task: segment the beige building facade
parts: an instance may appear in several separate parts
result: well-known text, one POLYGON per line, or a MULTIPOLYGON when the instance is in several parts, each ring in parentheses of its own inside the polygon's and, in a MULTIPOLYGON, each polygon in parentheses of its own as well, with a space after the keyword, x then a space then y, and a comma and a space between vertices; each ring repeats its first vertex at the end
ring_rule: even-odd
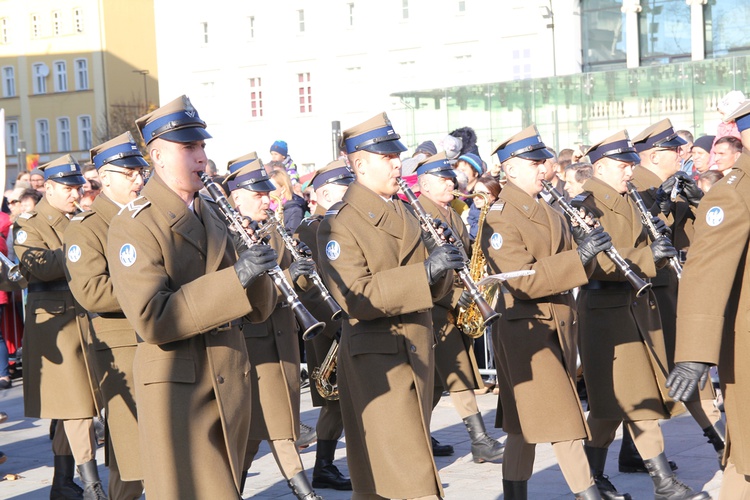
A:
POLYGON ((0 105, 5 111, 6 181, 9 188, 18 173, 67 153, 82 161, 88 161, 90 148, 132 127, 132 121, 150 105, 158 105, 158 74, 156 61, 153 0, 0 0, 0 105))

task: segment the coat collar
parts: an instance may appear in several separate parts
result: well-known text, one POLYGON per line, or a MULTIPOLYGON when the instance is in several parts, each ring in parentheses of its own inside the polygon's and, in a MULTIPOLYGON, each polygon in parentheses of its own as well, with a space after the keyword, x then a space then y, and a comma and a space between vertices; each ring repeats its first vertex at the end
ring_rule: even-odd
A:
MULTIPOLYGON (((584 190, 591 192, 597 201, 611 211, 624 217, 630 222, 632 229, 632 235, 634 240, 638 239, 644 230, 641 223, 640 218, 636 211, 627 194, 622 195, 613 188, 604 182, 596 178, 590 178, 583 185, 584 190)), ((603 230, 607 231, 606 226, 603 230)))
POLYGON ((532 221, 536 223, 546 225, 550 222, 545 209, 542 205, 548 204, 543 200, 539 199, 535 199, 518 187, 509 181, 500 193, 500 198, 510 205, 513 206, 532 221))
POLYGON ((104 193, 100 193, 94 200, 91 207, 92 211, 98 215, 103 219, 107 226, 111 225, 112 218, 119 213, 122 208, 104 194, 104 193))
POLYGON ((35 207, 35 211, 41 216, 42 216, 58 235, 60 239, 62 243, 62 235, 69 222, 69 220, 64 213, 50 205, 45 196, 35 207))

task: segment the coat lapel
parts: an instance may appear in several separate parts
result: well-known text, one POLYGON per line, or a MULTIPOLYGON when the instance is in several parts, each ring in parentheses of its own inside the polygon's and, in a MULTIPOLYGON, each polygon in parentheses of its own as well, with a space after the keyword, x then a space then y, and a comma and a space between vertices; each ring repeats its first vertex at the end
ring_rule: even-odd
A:
MULTIPOLYGON (((149 182, 143 190, 144 195, 169 223, 173 232, 179 235, 203 254, 206 255, 205 230, 201 221, 173 191, 169 189, 160 177, 156 175, 149 182)), ((197 196, 194 205, 199 203, 197 196)))
POLYGON ((196 204, 201 203, 201 213, 207 238, 206 263, 206 272, 209 273, 213 272, 220 268, 227 249, 227 227, 218 217, 218 216, 205 200, 200 197, 196 198, 196 204))

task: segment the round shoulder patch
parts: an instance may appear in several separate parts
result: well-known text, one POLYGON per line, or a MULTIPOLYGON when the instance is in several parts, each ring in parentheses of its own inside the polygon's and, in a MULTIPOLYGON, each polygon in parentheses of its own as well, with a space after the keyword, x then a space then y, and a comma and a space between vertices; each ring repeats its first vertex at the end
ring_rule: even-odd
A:
POLYGON ((498 233, 493 233, 491 237, 490 238, 490 243, 493 249, 498 250, 502 247, 503 241, 503 240, 502 236, 498 233))
POLYGON ((327 258, 332 261, 336 260, 340 256, 341 250, 339 243, 334 240, 330 240, 326 245, 325 249, 327 258))
POLYGON ((724 217, 724 213, 722 207, 714 206, 707 211, 706 218, 706 223, 710 226, 717 226, 723 222, 724 217))
POLYGON ((78 245, 72 245, 68 250, 67 257, 69 261, 74 263, 78 261, 81 257, 82 254, 81 249, 78 245))
POLYGON ((131 244, 127 243, 121 247, 119 254, 120 260, 122 264, 126 267, 132 266, 136 261, 137 256, 135 247, 131 244))
POLYGON ((28 235, 25 230, 21 230, 17 232, 15 240, 16 243, 23 244, 27 239, 28 235))

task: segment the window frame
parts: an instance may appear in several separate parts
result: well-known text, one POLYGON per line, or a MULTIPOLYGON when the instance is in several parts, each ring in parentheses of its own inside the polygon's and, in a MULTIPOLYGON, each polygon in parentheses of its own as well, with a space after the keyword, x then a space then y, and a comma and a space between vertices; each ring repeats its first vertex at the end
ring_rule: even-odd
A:
POLYGON ((6 138, 6 154, 10 156, 14 156, 18 154, 19 142, 19 121, 14 119, 12 120, 6 120, 5 130, 6 138), (12 133, 11 129, 14 124, 15 126, 15 133, 12 133))
POLYGON ((32 63, 32 91, 33 95, 42 95, 47 94, 46 76, 41 75, 38 69, 46 65, 44 62, 32 63))
POLYGON ((15 74, 15 67, 11 65, 7 65, 2 67, 2 78, 3 82, 2 85, 3 97, 8 98, 16 97, 15 74), (8 92, 8 81, 10 81, 12 87, 11 92, 8 92), (7 77, 6 72, 10 68, 11 72, 10 78, 7 77))
POLYGON ((88 74, 88 58, 78 58, 74 60, 75 72, 75 91, 89 90, 90 88, 88 74), (85 86, 80 85, 81 81, 80 76, 82 71, 79 65, 79 61, 84 63, 83 73, 85 74, 85 86))
POLYGON ((72 142, 70 120, 68 116, 63 116, 56 119, 57 130, 58 152, 67 152, 72 151, 72 142), (68 127, 62 127, 65 123, 68 127))
POLYGON ((67 62, 64 60, 57 60, 53 62, 53 84, 54 92, 67 92, 68 88, 67 75, 67 62), (62 65, 62 71, 58 71, 58 65, 62 65), (62 79, 60 78, 62 75, 62 79))
POLYGON ((78 131, 79 143, 79 150, 86 151, 90 150, 93 146, 93 136, 92 132, 93 124, 92 120, 91 115, 79 115, 77 118, 78 131), (88 120, 88 125, 84 127, 83 120, 88 120))
POLYGON ((47 154, 51 152, 50 131, 49 124, 49 120, 45 118, 40 118, 35 120, 36 142, 36 149, 39 154, 47 154), (45 124, 46 130, 42 130, 41 124, 45 124))

